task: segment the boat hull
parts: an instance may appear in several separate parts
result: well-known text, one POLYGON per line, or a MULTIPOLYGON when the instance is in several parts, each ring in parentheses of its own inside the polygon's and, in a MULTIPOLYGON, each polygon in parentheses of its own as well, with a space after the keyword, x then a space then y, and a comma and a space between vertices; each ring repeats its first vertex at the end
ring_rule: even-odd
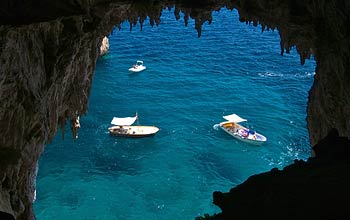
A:
POLYGON ((146 69, 146 67, 144 66, 139 66, 137 67, 133 67, 129 68, 129 71, 132 72, 140 72, 146 69))
POLYGON ((110 134, 115 136, 124 137, 130 137, 134 138, 147 137, 154 136, 159 130, 160 129, 154 126, 113 126, 109 128, 108 129, 110 134))
POLYGON ((228 134, 240 141, 250 144, 255 145, 260 145, 266 142, 267 140, 268 139, 264 136, 256 132, 255 133, 254 135, 247 132, 245 137, 244 134, 240 133, 241 129, 245 131, 250 130, 236 123, 228 122, 230 123, 225 122, 221 122, 219 127, 228 134))

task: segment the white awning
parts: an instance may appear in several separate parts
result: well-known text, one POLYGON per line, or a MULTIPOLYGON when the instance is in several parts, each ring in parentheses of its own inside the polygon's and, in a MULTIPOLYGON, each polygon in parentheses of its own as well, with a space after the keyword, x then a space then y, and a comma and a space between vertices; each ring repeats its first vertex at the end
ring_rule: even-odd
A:
POLYGON ((116 125, 131 125, 137 120, 137 116, 133 117, 126 117, 122 118, 114 117, 113 118, 111 122, 111 124, 116 125))
POLYGON ((242 118, 239 116, 235 114, 233 114, 229 115, 223 116, 223 118, 231 122, 233 122, 238 123, 247 121, 247 120, 242 118))

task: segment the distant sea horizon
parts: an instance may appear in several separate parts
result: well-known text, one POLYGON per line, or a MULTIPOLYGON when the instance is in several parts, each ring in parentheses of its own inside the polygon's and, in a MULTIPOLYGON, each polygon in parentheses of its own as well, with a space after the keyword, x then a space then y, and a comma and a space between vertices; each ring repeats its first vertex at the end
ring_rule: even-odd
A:
POLYGON ((146 19, 141 32, 139 23, 130 31, 129 23, 125 22, 109 36, 110 48, 108 54, 98 59, 93 80, 88 110, 80 119, 81 127, 77 141, 66 133, 63 141, 60 130, 51 144, 47 144, 40 159, 37 181, 37 198, 34 205, 37 220, 150 220, 181 219, 192 220, 199 216, 222 212, 212 202, 212 192, 217 191, 227 192, 232 188, 244 182, 249 176, 292 164, 295 159, 306 160, 310 157, 311 148, 306 125, 306 111, 308 96, 315 73, 315 61, 311 58, 301 65, 299 56, 294 47, 289 54, 280 55, 280 41, 278 30, 262 32, 261 26, 256 27, 239 22, 238 11, 224 8, 214 13, 212 24, 204 23, 199 39, 192 18, 185 27, 183 16, 177 21, 172 10, 163 10, 160 25, 152 27, 146 19), (223 115, 236 114, 248 120, 244 125, 266 136, 269 140, 261 146, 250 145, 239 141, 213 126, 223 121, 223 115), (134 116, 137 111, 140 125, 154 125, 161 129, 154 137, 133 139, 109 136, 108 128, 113 117, 123 117, 134 116), (133 74, 127 70, 138 60, 143 60, 147 70, 133 74))

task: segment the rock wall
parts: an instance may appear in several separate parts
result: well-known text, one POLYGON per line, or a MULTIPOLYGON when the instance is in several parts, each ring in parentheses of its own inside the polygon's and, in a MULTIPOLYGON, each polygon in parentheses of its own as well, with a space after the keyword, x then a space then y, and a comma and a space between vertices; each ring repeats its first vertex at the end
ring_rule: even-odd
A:
POLYGON ((24 219, 33 218, 31 213, 34 189, 34 185, 37 162, 46 142, 53 138, 59 125, 64 127, 66 120, 75 121, 78 116, 86 112, 89 93, 98 50, 96 39, 92 38, 93 34, 84 32, 85 23, 81 17, 71 17, 58 20, 17 27, 0 27, 1 43, 0 94, 1 100, 0 107, 0 131, 1 135, 0 146, 1 170, 0 174, 1 186, 1 207, 3 211, 14 212, 18 219, 24 219))
MULTIPOLYGON (((210 13, 223 7, 239 10, 240 21, 256 25, 261 24, 263 29, 277 29, 281 37, 281 53, 288 52, 294 45, 300 54, 301 64, 313 54, 317 63, 314 84, 310 92, 307 113, 307 119, 311 143, 314 147, 332 128, 336 128, 341 136, 349 137, 350 133, 349 76, 349 41, 350 27, 349 22, 350 2, 345 0, 317 1, 288 0, 280 1, 258 0, 239 0, 235 1, 213 0, 199 0, 177 1, 155 0, 136 1, 126 0, 121 1, 115 0, 4 0, 0 2, 0 130, 1 137, 0 142, 0 211, 9 213, 17 219, 34 219, 32 207, 35 196, 35 182, 37 163, 46 143, 52 140, 59 127, 63 128, 68 119, 74 136, 78 135, 75 124, 79 116, 86 112, 95 65, 103 37, 108 35, 115 26, 126 20, 130 22, 130 30, 138 22, 142 24, 148 16, 152 25, 159 25, 161 11, 167 7, 175 7, 175 19, 179 19, 179 13, 184 12, 186 26, 189 18, 195 19, 195 27, 200 37, 202 23, 213 20, 210 13)), ((233 197, 237 205, 241 201, 239 197, 233 197)), ((271 195, 263 195, 267 198, 271 195)), ((251 188, 257 187, 253 184, 251 188)))

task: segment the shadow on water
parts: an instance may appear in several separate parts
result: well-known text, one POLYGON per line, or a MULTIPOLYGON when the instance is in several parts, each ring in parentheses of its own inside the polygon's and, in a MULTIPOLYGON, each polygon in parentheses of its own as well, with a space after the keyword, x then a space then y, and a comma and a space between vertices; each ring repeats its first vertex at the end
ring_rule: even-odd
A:
POLYGON ((90 173, 96 175, 103 175, 117 177, 121 175, 128 175, 132 176, 140 174, 141 169, 140 165, 143 159, 151 156, 156 149, 153 148, 154 144, 151 143, 154 142, 153 137, 134 138, 118 137, 108 134, 106 134, 100 141, 101 144, 97 145, 94 149, 91 150, 91 154, 89 157, 89 161, 90 162, 86 163, 85 169, 89 170, 90 173))
POLYGON ((222 156, 221 157, 220 153, 216 153, 211 151, 207 151, 205 152, 201 152, 197 155, 194 158, 196 162, 194 163, 205 177, 210 180, 213 179, 217 180, 224 179, 225 179, 230 182, 234 185, 236 185, 240 183, 242 178, 238 177, 242 175, 239 169, 226 163, 222 156))

